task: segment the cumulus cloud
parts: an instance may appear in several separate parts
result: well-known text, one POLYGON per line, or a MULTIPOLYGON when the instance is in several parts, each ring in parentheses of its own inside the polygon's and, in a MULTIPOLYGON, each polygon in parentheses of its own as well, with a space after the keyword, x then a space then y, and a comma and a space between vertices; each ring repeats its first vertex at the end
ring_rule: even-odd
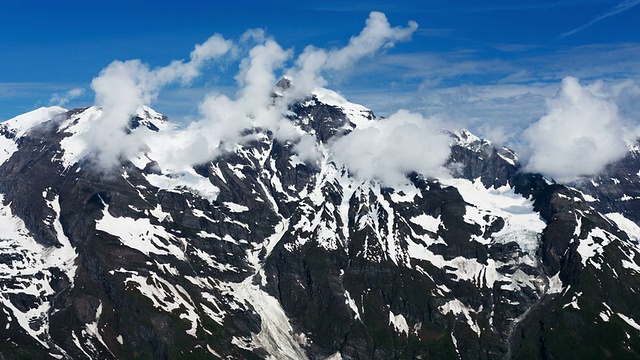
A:
POLYGON ((320 49, 313 46, 306 47, 303 52, 297 59, 294 68, 287 70, 287 76, 295 80, 292 85, 292 89, 288 91, 288 96, 295 98, 309 94, 315 87, 327 85, 327 82, 321 73, 329 71, 333 72, 347 69, 351 67, 364 57, 370 56, 381 50, 392 48, 397 42, 409 40, 418 27, 416 21, 409 21, 406 27, 392 27, 383 13, 372 11, 369 16, 363 29, 359 35, 352 37, 347 45, 341 48, 333 49, 320 49))
POLYGON ((64 106, 70 101, 79 97, 83 95, 86 89, 80 88, 75 88, 70 90, 63 94, 55 93, 52 96, 49 101, 49 105, 64 106))
POLYGON ((164 67, 153 69, 139 60, 121 61, 115 61, 101 71, 98 77, 93 79, 91 87, 95 92, 96 105, 103 109, 102 114, 95 125, 90 127, 81 135, 85 145, 85 151, 84 156, 92 155, 99 165, 107 168, 118 163, 120 155, 133 154, 143 146, 135 136, 124 136, 130 119, 142 105, 147 105, 156 99, 161 89, 171 83, 176 82, 186 85, 199 75, 200 70, 207 61, 225 55, 232 47, 232 42, 215 33, 202 44, 196 45, 190 56, 190 62, 174 61, 164 67))
POLYGON ((607 164, 624 156, 627 150, 624 122, 621 118, 612 93, 603 89, 603 84, 599 82, 583 87, 576 78, 568 77, 562 81, 562 87, 557 96, 549 101, 546 115, 526 129, 523 136, 529 155, 526 170, 541 173, 560 181, 573 181, 585 176, 595 175, 607 164))
POLYGON ((186 141, 181 144, 178 153, 180 158, 187 159, 195 164, 210 160, 225 151, 225 145, 233 145, 252 139, 251 133, 244 130, 256 128, 279 130, 279 120, 286 109, 274 100, 272 95, 277 78, 275 73, 292 55, 291 50, 285 50, 276 42, 272 39, 266 39, 263 43, 256 45, 250 51, 248 56, 241 61, 240 70, 236 78, 239 88, 234 100, 223 94, 208 94, 199 106, 201 119, 189 125, 186 130, 189 135, 183 137, 186 141))
MULTIPOLYGON (((145 146, 154 147, 163 171, 181 171, 183 166, 207 162, 240 144, 255 139, 257 129, 265 130, 277 140, 292 143, 294 151, 304 160, 313 161, 319 159, 320 153, 316 138, 303 131, 286 118, 290 105, 309 96, 315 88, 326 85, 325 74, 350 68, 362 58, 392 47, 398 42, 408 40, 417 28, 417 24, 411 20, 406 27, 392 27, 383 13, 371 12, 362 31, 341 48, 325 49, 308 46, 296 57, 292 49, 284 49, 262 29, 252 29, 245 32, 235 44, 219 35, 215 35, 192 51, 188 62, 174 61, 164 67, 153 69, 138 60, 114 61, 95 78, 91 85, 96 94, 96 104, 103 108, 102 116, 83 136, 87 146, 86 154, 92 154, 99 164, 107 167, 117 164, 121 156, 134 156, 145 146), (137 132, 124 136, 129 120, 140 106, 152 103, 164 87, 172 83, 186 85, 199 75, 201 69, 208 60, 225 55, 240 59, 239 70, 236 76, 237 90, 233 97, 211 91, 200 103, 198 118, 183 129, 154 135, 155 139, 145 138, 144 132, 137 132), (275 84, 284 74, 291 81, 287 90, 275 88, 275 84)), ((439 129, 433 123, 417 114, 402 111, 384 120, 373 122, 370 128, 358 129, 327 146, 357 175, 365 177, 369 175, 388 184, 402 183, 407 173, 414 171, 426 174, 434 174, 449 155, 448 137, 439 133, 439 129)))
POLYGON ((628 79, 610 84, 609 91, 615 100, 617 106, 620 114, 623 119, 627 119, 628 124, 628 128, 636 130, 631 135, 635 137, 635 138, 640 137, 640 128, 638 125, 640 122, 640 82, 628 79))
POLYGON ((262 29, 251 29, 244 33, 239 41, 243 43, 253 42, 257 43, 240 62, 240 70, 237 76, 238 90, 234 98, 219 94, 208 94, 199 106, 201 118, 188 126, 186 130, 190 135, 181 136, 183 140, 175 154, 177 159, 189 159, 193 163, 201 163, 211 159, 226 151, 227 147, 253 139, 252 132, 246 130, 258 128, 269 130, 277 140, 294 142, 294 149, 302 159, 310 161, 317 159, 319 155, 315 140, 308 134, 295 127, 284 115, 291 104, 310 95, 315 88, 328 84, 322 75, 326 71, 333 71, 350 67, 363 57, 373 54, 382 49, 391 47, 398 41, 407 40, 418 25, 411 21, 408 27, 391 27, 383 13, 372 12, 366 22, 366 27, 343 48, 327 50, 308 46, 294 61, 294 67, 287 69, 283 66, 294 57, 293 51, 283 49, 274 39, 269 38, 262 29), (279 78, 276 73, 284 73, 290 81, 290 87, 274 98, 274 86, 279 78))
POLYGON ((394 46, 396 42, 409 39, 413 33, 417 30, 418 24, 414 21, 409 21, 407 28, 397 27, 391 27, 385 15, 380 12, 371 12, 369 17, 366 22, 366 26, 359 35, 351 38, 348 45, 336 51, 332 51, 327 60, 326 69, 343 69, 353 64, 355 60, 373 53, 381 49, 386 49, 394 46))
POLYGON ((376 179, 389 186, 400 186, 407 183, 407 174, 415 172, 428 176, 437 176, 447 172, 441 167, 449 157, 451 137, 443 133, 441 125, 433 119, 427 119, 419 114, 401 110, 387 118, 373 122, 367 128, 357 128, 352 132, 338 139, 331 144, 331 150, 334 158, 348 167, 357 178, 364 179, 376 179))

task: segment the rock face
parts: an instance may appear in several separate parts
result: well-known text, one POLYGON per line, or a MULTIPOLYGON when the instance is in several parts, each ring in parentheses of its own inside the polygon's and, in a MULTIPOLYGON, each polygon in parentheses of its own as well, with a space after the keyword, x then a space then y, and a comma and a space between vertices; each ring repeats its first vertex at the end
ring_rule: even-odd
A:
MULTIPOLYGON (((131 359, 275 358, 282 359, 387 359, 392 358, 477 359, 636 358, 640 356, 639 237, 640 209, 636 209, 640 164, 636 151, 592 181, 568 187, 522 171, 514 153, 464 131, 452 133, 451 157, 447 165, 454 176, 438 180, 408 173, 409 185, 391 189, 374 180, 358 180, 327 154, 316 164, 302 163, 289 144, 258 130, 254 140, 208 163, 167 173, 150 147, 134 158, 122 158, 119 168, 106 174, 78 155, 82 149, 79 132, 101 110, 93 107, 68 111, 59 108, 43 109, 0 124, 0 358, 131 359)), ((325 91, 293 106, 289 118, 299 128, 315 136, 320 148, 366 121, 378 121, 372 112, 325 91)), ((147 132, 160 135, 172 127, 168 119, 146 107, 133 116, 128 133, 147 132)))

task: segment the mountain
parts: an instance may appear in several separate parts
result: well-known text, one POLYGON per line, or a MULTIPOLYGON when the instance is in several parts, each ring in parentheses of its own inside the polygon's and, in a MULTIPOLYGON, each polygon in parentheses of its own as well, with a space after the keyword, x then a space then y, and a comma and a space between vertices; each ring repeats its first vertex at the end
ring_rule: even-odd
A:
POLYGON ((302 161, 291 142, 278 140, 268 131, 256 129, 251 141, 237 145, 214 160, 197 166, 167 167, 157 150, 166 145, 164 136, 177 127, 164 116, 145 106, 130 119, 127 137, 142 133, 150 141, 136 156, 122 157, 116 169, 105 173, 86 157, 87 143, 82 133, 104 110, 94 107, 82 109, 42 108, 0 124, 0 347, 0 359, 202 359, 206 358, 349 359, 429 358, 440 359, 495 359, 638 358, 640 351, 639 221, 638 148, 630 148, 629 155, 593 179, 568 186, 523 171, 515 153, 465 131, 451 131, 450 176, 431 178, 411 172, 408 185, 391 188, 374 179, 359 179, 330 155, 327 144, 362 125, 379 120, 372 111, 323 89, 291 107, 288 117, 298 129, 314 136, 323 156, 315 163, 302 161))

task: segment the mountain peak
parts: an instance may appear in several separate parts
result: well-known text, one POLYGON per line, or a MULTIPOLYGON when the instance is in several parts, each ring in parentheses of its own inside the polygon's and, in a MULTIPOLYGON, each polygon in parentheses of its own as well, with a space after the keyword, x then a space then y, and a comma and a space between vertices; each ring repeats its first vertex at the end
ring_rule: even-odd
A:
POLYGON ((446 131, 454 140, 456 145, 462 148, 464 148, 477 153, 483 153, 487 154, 487 152, 495 151, 498 156, 511 165, 515 166, 519 164, 519 160, 517 154, 512 150, 504 146, 496 146, 489 140, 477 136, 467 129, 463 129, 459 130, 446 131))
POLYGON ((479 151, 484 148, 492 145, 492 142, 486 139, 481 138, 475 135, 470 131, 466 129, 459 130, 451 130, 447 132, 454 138, 457 145, 468 148, 474 151, 479 151))
POLYGON ((166 116, 157 112, 153 109, 145 105, 138 108, 135 115, 131 117, 129 125, 130 129, 135 129, 140 126, 143 126, 153 131, 157 131, 169 129, 175 127, 166 116))
POLYGON ((1 125, 15 132, 16 136, 19 137, 23 135, 33 127, 41 123, 49 120, 68 111, 68 110, 58 106, 54 106, 50 107, 41 107, 32 111, 22 114, 1 123, 1 125))

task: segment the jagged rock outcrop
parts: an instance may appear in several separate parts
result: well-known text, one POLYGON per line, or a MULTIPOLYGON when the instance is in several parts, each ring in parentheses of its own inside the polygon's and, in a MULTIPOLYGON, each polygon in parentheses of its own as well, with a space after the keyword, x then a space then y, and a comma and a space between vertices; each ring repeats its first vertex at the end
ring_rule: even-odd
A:
MULTIPOLYGON (((0 125, 0 195, 0 301, 0 358, 115 358, 119 359, 250 358, 333 359, 444 358, 483 359, 508 358, 634 358, 639 350, 640 317, 638 271, 639 214, 631 201, 621 204, 621 196, 635 197, 639 165, 635 151, 590 184, 574 189, 522 171, 515 153, 464 131, 451 133, 450 177, 434 179, 412 172, 408 186, 393 189, 371 179, 358 179, 326 152, 317 163, 305 163, 296 156, 293 143, 279 141, 257 128, 255 138, 208 163, 168 172, 151 145, 138 157, 124 158, 113 174, 98 171, 89 160, 78 157, 81 128, 102 110, 93 107, 78 110, 48 109, 0 125), (619 180, 604 186, 606 177, 619 180)), ((315 137, 320 148, 366 121, 378 121, 371 110, 319 93, 291 107, 289 117, 296 126, 315 137)), ((172 127, 168 119, 146 107, 133 116, 127 133, 147 132, 160 135, 172 127)))

